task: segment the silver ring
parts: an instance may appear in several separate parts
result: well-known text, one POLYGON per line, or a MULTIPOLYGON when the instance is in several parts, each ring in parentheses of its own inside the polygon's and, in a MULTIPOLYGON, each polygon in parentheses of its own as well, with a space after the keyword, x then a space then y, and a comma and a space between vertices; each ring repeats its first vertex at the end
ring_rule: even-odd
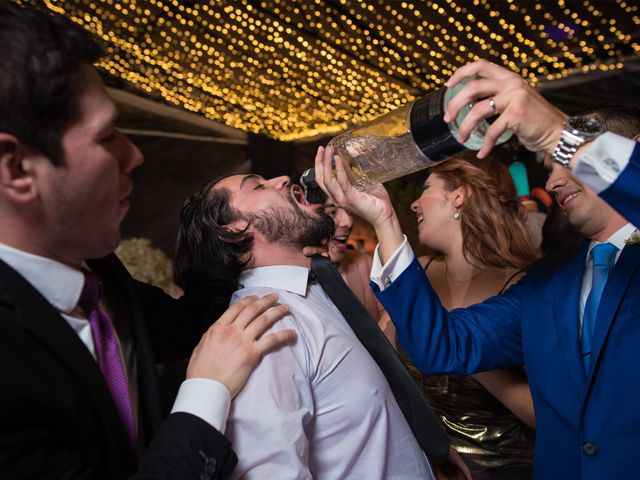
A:
POLYGON ((497 109, 495 100, 493 96, 489 98, 489 104, 493 111, 494 116, 497 112, 497 109))

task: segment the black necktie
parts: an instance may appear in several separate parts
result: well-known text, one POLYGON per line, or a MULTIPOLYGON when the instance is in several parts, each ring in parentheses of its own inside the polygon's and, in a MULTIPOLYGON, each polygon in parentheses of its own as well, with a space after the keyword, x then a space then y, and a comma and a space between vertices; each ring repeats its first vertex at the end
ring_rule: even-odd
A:
POLYGON ((368 351, 384 374, 398 404, 421 448, 431 459, 437 462, 446 461, 450 445, 449 440, 434 414, 400 359, 387 339, 364 307, 346 284, 335 266, 325 256, 313 256, 311 263, 311 270, 325 292, 343 315, 359 340, 368 351))

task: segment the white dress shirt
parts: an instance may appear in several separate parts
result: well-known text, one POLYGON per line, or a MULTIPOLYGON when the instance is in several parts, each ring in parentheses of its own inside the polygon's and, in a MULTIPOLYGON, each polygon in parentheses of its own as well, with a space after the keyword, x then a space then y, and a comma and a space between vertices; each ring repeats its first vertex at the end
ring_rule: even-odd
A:
MULTIPOLYGON (((76 333, 95 359, 95 350, 90 326, 88 320, 71 314, 75 310, 84 285, 84 277, 81 271, 50 259, 25 252, 0 243, 0 259, 20 274, 28 282, 53 306, 76 333)), ((213 380, 199 378, 185 381, 181 386, 173 407, 172 412, 184 412, 196 415, 223 433, 230 405, 230 394, 225 386, 213 380)), ((136 398, 135 382, 130 381, 134 396, 136 398)), ((124 354, 125 362, 129 367, 128 355, 124 354)))
POLYGON ((575 168, 573 172, 574 176, 597 193, 601 192, 613 183, 627 166, 636 142, 630 139, 610 132, 606 132, 595 139, 580 156, 577 160, 575 168))
POLYGON ((591 241, 585 261, 585 268, 582 279, 580 301, 580 328, 582 325, 582 321, 585 307, 588 296, 591 290, 593 278, 593 263, 591 259, 591 251, 598 243, 610 243, 617 247, 618 250, 616 254, 614 265, 618 260, 625 245, 625 240, 629 238, 636 229, 632 224, 628 223, 608 238, 605 242, 591 241))
POLYGON ((234 294, 232 303, 250 295, 263 295, 276 291, 280 302, 289 305, 290 312, 270 330, 294 329, 297 334, 297 341, 265 356, 233 403, 227 426, 228 435, 238 456, 238 465, 234 471, 234 478, 265 479, 427 479, 434 478, 430 467, 395 400, 386 379, 373 359, 357 339, 342 315, 317 283, 307 284, 308 268, 293 266, 270 266, 246 270, 240 280, 243 287, 234 294))
POLYGON ((383 266, 379 253, 379 245, 377 245, 374 252, 371 275, 371 280, 378 285, 381 291, 388 287, 412 262, 415 255, 408 242, 406 235, 403 235, 403 242, 383 266))

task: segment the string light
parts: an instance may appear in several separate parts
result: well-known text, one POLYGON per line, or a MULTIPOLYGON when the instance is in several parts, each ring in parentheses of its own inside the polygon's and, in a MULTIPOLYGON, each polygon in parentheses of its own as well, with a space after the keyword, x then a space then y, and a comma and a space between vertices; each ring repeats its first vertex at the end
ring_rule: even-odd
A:
MULTIPOLYGON (((581 72, 622 69, 626 57, 640 54, 638 35, 640 9, 634 1, 599 2, 595 0, 530 2, 482 0, 390 1, 382 0, 293 0, 247 1, 219 0, 212 2, 182 0, 44 0, 47 9, 67 16, 96 35, 106 48, 107 56, 97 67, 147 95, 245 131, 265 134, 283 141, 339 132, 351 124, 366 121, 444 85, 449 75, 464 63, 483 58, 502 64, 524 76, 532 85, 581 72)), ((42 3, 35 0, 24 0, 20 3, 42 3)))

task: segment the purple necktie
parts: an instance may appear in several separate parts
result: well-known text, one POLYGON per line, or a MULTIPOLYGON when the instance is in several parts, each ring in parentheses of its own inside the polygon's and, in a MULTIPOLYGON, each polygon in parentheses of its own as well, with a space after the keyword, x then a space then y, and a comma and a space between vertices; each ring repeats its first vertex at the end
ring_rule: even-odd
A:
POLYGON ((84 310, 91 328, 97 362, 110 391, 118 411, 129 437, 132 446, 135 452, 136 438, 136 427, 125 369, 122 361, 115 331, 108 315, 100 305, 100 301, 102 294, 102 283, 99 277, 87 270, 83 270, 85 281, 78 305, 84 310))

